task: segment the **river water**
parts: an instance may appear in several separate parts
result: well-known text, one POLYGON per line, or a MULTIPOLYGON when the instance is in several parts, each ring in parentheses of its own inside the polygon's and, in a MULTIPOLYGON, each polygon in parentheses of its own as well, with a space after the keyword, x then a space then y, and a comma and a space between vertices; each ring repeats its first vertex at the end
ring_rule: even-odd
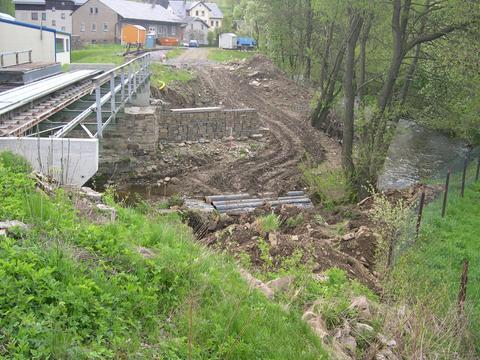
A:
POLYGON ((400 189, 423 181, 445 177, 448 170, 453 172, 461 170, 464 163, 465 156, 470 152, 466 142, 423 127, 411 121, 405 120, 400 120, 398 124, 395 137, 390 146, 385 163, 383 172, 378 181, 378 186, 381 191, 390 188, 400 189))

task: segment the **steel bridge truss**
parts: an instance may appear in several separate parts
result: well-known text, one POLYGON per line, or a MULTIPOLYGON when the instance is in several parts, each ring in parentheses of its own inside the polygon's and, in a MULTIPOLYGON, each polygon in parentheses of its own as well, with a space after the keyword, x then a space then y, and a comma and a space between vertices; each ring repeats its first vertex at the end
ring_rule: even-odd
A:
MULTIPOLYGON (((94 95, 92 104, 87 100, 79 100, 91 105, 82 111, 70 121, 43 131, 38 131, 30 134, 27 136, 38 136, 46 132, 57 131, 51 136, 55 138, 65 138, 71 131, 80 126, 87 134, 91 138, 102 138, 104 130, 115 118, 119 111, 125 107, 126 103, 130 102, 137 92, 147 83, 151 75, 150 70, 151 55, 146 53, 124 64, 93 78, 93 89, 90 95, 94 95), (96 121, 96 131, 91 131, 85 124, 86 119, 92 116, 95 113, 96 121), (104 122, 104 115, 109 116, 104 122)), ((72 110, 66 109, 63 111, 78 112, 78 110, 72 110)))

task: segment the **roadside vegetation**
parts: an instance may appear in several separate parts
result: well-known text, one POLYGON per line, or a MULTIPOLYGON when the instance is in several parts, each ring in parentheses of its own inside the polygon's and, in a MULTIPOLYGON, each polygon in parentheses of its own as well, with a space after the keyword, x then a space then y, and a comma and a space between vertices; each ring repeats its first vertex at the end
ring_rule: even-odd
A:
POLYGON ((121 65, 124 61, 123 55, 125 48, 118 44, 102 44, 100 45, 88 45, 84 48, 80 50, 73 50, 71 54, 71 59, 72 63, 109 63, 117 65, 121 65))
POLYGON ((181 47, 177 47, 179 48, 175 48, 166 52, 166 56, 165 54, 166 59, 172 59, 178 57, 184 53, 188 49, 181 47))
POLYGON ((448 214, 443 220, 440 215, 442 202, 440 198, 425 208, 425 220, 420 237, 415 246, 399 259, 388 281, 389 293, 398 301, 407 303, 416 312, 415 316, 426 323, 419 327, 412 335, 408 344, 411 350, 417 350, 422 346, 431 353, 441 354, 448 349, 462 353, 468 358, 476 358, 474 350, 480 353, 480 267, 480 243, 478 239, 478 228, 480 224, 480 211, 478 204, 480 197, 480 184, 476 183, 465 190, 465 198, 461 198, 458 193, 451 193, 448 208, 448 214), (464 314, 459 313, 458 300, 464 259, 470 261, 465 308, 464 314), (423 338, 423 344, 419 342, 423 338))
POLYGON ((155 87, 161 87, 164 82, 167 85, 174 82, 186 83, 196 78, 195 74, 190 71, 182 69, 177 69, 173 67, 161 64, 162 63, 152 63, 150 69, 152 73, 151 85, 155 87))
POLYGON ((255 51, 230 50, 216 49, 209 49, 208 58, 211 61, 217 62, 221 63, 226 62, 238 61, 251 59, 256 53, 255 51))
POLYGON ((0 331, 0 356, 12 358, 84 358, 250 359, 254 358, 275 359, 321 359, 326 357, 319 340, 295 312, 284 310, 256 291, 249 289, 238 273, 235 265, 229 258, 212 253, 194 243, 191 233, 175 215, 159 215, 153 209, 146 215, 134 208, 127 208, 113 202, 111 191, 104 199, 117 210, 117 221, 99 226, 78 215, 68 194, 59 189, 53 199, 36 190, 25 161, 4 152, 0 158, 0 220, 20 220, 29 225, 29 229, 14 231, 0 242, 0 312, 2 316, 2 327, 0 331))

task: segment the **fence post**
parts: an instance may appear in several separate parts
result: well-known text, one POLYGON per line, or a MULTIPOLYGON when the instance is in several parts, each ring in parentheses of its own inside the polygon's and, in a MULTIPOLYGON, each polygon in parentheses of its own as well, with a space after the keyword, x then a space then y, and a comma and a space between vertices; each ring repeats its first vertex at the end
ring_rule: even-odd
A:
POLYGON ((101 95, 101 91, 100 82, 98 82, 97 81, 95 90, 96 102, 96 111, 97 131, 97 135, 100 140, 102 137, 103 123, 102 116, 101 95))
POLYGON ((416 230, 416 237, 418 238, 419 233, 422 220, 424 206, 425 200, 425 191, 423 191, 421 195, 417 221, 416 230))
POLYGON ((444 196, 442 208, 442 218, 444 218, 446 214, 446 210, 448 198, 449 186, 451 173, 452 172, 448 171, 445 185, 444 196))
POLYGON ((466 177, 467 173, 468 161, 468 156, 466 156, 465 159, 464 163, 462 179, 461 191, 461 195, 462 199, 464 197, 465 187, 466 177))
POLYGON ((460 284, 460 288, 458 298, 458 315, 462 315, 464 311, 464 306, 466 299, 467 290, 468 278, 469 263, 468 259, 465 258, 463 262, 463 269, 460 284))
POLYGON ((477 162, 477 166, 476 175, 475 181, 478 181, 479 180, 480 172, 480 155, 477 162))

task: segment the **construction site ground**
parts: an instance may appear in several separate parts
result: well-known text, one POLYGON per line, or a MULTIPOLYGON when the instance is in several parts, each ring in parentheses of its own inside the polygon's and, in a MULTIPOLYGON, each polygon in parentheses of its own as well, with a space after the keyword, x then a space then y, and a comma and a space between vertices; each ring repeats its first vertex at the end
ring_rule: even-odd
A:
MULTIPOLYGON (((306 159, 333 169, 340 169, 341 146, 337 141, 311 127, 308 118, 314 89, 298 85, 264 56, 255 55, 252 59, 222 64, 209 62, 206 49, 187 50, 180 56, 168 61, 168 65, 194 72, 195 79, 186 83, 173 83, 162 91, 152 89, 154 99, 172 108, 223 106, 233 108, 256 108, 259 114, 261 135, 253 138, 207 140, 164 145, 157 155, 148 155, 139 160, 135 175, 124 178, 111 178, 121 196, 133 198, 132 193, 139 193, 142 198, 155 201, 162 201, 175 194, 185 197, 201 199, 207 195, 240 193, 281 195, 294 190, 308 190, 303 181, 300 166, 306 159)), ((357 279, 375 291, 379 291, 378 275, 375 271, 375 260, 378 237, 369 217, 370 205, 367 201, 363 206, 343 205, 327 209, 320 203, 314 209, 304 210, 289 206, 283 206, 274 210, 280 220, 280 228, 273 234, 261 234, 255 220, 274 211, 265 207, 243 216, 195 215, 189 214, 186 218, 203 243, 241 258, 247 257, 253 267, 259 270, 265 269, 265 260, 262 256, 259 239, 267 241, 272 261, 269 271, 281 269, 282 262, 301 252, 301 262, 312 264, 313 272, 321 272, 332 267, 344 269, 351 278, 357 279)), ((389 195, 393 202, 401 198, 415 201, 420 189, 411 189, 404 192, 394 192, 389 195)))

